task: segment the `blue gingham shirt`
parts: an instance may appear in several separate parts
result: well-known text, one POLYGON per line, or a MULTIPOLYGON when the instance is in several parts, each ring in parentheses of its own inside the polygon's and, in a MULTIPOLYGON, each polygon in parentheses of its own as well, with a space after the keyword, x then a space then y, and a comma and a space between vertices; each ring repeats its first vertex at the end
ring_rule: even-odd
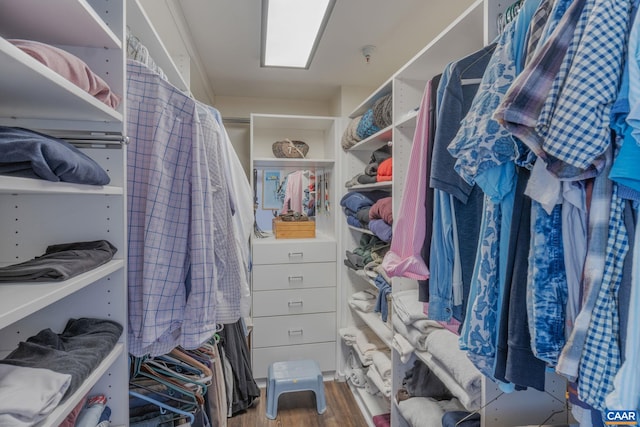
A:
MULTIPOLYGON (((547 51, 547 64, 555 68, 539 68, 537 72, 541 78, 538 82, 548 93, 530 83, 512 87, 522 89, 524 100, 519 107, 507 106, 511 111, 503 112, 498 111, 498 117, 507 122, 520 122, 532 128, 535 122, 537 138, 529 131, 520 137, 537 155, 545 160, 550 171, 560 178, 571 179, 581 179, 602 169, 604 162, 604 152, 610 143, 609 124, 610 109, 616 99, 629 23, 630 1, 604 0, 578 0, 572 4, 558 27, 548 41, 551 45, 557 41, 556 36, 561 38, 560 47, 567 46, 565 55, 560 51, 547 51), (571 26, 575 22, 575 26, 570 45, 566 45, 571 26), (557 67, 559 56, 564 58, 557 73, 553 72, 557 67), (582 3, 584 3, 579 19, 575 21, 582 3)), ((507 96, 504 102, 515 102, 507 96)), ((536 67, 534 60, 530 67, 536 67)))
POLYGON ((603 280, 608 237, 609 236, 610 210, 612 204, 613 184, 607 177, 611 164, 611 154, 610 150, 604 154, 606 161, 603 173, 596 177, 593 186, 591 201, 588 218, 588 233, 587 252, 582 286, 583 290, 582 307, 575 320, 573 328, 558 360, 556 371, 571 381, 577 380, 580 361, 592 314, 603 280))
POLYGON ((628 237, 623 217, 624 201, 618 194, 618 184, 614 183, 613 188, 606 254, 602 283, 593 309, 580 364, 580 369, 578 385, 578 397, 584 402, 601 411, 606 409, 605 401, 606 395, 612 391, 614 378, 621 364, 619 341, 618 338, 620 329, 617 299, 618 291, 622 278, 624 259, 629 248, 628 237))
POLYGON ((129 351, 136 356, 164 354, 179 344, 189 348, 197 347, 215 332, 215 299, 212 285, 215 281, 213 243, 213 217, 207 210, 212 206, 210 181, 207 176, 206 153, 197 124, 196 106, 194 101, 140 63, 127 61, 127 74, 128 130, 131 140, 128 150, 128 223, 129 351), (189 276, 190 286, 188 298, 185 286, 189 276))
POLYGON ((575 0, 559 22, 554 18, 558 13, 558 8, 563 9, 564 2, 560 1, 556 2, 553 12, 545 29, 547 33, 551 32, 548 39, 542 39, 533 57, 524 70, 520 73, 507 92, 500 105, 494 113, 494 117, 503 126, 531 149, 536 156, 546 160, 547 156, 543 149, 543 143, 546 136, 546 129, 538 126, 538 121, 544 106, 548 106, 547 99, 554 85, 561 67, 568 57, 567 53, 573 41, 574 31, 582 12, 586 0, 575 0), (557 24, 553 31, 550 29, 557 24))

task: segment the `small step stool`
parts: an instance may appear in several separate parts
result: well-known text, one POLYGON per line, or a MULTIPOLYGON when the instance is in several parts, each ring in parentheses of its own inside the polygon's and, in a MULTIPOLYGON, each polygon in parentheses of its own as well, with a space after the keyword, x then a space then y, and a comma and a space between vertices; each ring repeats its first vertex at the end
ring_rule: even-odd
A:
POLYGON ((280 394, 289 392, 302 391, 311 391, 315 392, 317 409, 318 414, 323 414, 326 410, 326 404, 322 374, 318 364, 315 360, 296 360, 292 361, 273 362, 268 368, 267 385, 267 401, 266 416, 270 419, 276 419, 277 413, 278 401, 280 394))

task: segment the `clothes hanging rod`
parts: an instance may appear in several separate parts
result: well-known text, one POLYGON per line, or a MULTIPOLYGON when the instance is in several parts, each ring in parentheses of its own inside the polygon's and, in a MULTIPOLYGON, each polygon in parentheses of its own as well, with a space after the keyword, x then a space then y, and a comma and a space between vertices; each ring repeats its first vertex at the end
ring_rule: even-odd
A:
POLYGON ((228 124, 247 124, 251 123, 249 118, 239 117, 223 117, 222 119, 223 123, 228 124))

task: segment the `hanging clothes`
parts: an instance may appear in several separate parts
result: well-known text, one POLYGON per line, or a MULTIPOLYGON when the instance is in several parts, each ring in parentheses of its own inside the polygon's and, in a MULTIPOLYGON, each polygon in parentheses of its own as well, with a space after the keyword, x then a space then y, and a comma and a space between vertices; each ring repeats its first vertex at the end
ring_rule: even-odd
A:
POLYGON ((220 166, 218 123, 200 108, 201 118, 196 102, 140 63, 130 60, 127 64, 128 127, 131 140, 128 151, 128 222, 129 232, 128 263, 129 305, 129 351, 135 355, 162 355, 179 345, 188 348, 196 348, 214 334, 219 316, 231 320, 239 318, 241 273, 237 250, 220 245, 231 245, 235 239, 230 221, 229 191, 220 166), (217 241, 224 235, 224 243, 217 241))

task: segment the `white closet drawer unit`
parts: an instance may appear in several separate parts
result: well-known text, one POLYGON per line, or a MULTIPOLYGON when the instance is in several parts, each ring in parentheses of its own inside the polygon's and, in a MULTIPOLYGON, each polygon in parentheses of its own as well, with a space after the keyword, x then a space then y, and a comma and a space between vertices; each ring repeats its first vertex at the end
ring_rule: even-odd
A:
POLYGON ((253 300, 253 313, 254 317, 269 316, 330 312, 335 312, 336 308, 336 301, 335 288, 314 288, 312 289, 286 290, 263 291, 254 293, 253 300))
POLYGON ((335 276, 336 266, 336 262, 314 262, 311 263, 283 265, 277 264, 259 265, 255 265, 253 269, 253 291, 259 291, 285 289, 329 287, 337 286, 335 276))
POLYGON ((253 344, 254 348, 301 344, 332 341, 336 341, 336 317, 335 313, 322 313, 318 314, 313 314, 267 317, 257 317, 253 319, 254 324, 253 331, 253 344))
POLYGON ((278 264, 299 263, 322 262, 335 262, 336 258, 336 241, 278 242, 262 242, 253 245, 253 264, 278 264))
POLYGON ((320 343, 262 348, 255 349, 252 353, 252 369, 253 373, 256 378, 263 378, 267 376, 268 366, 275 361, 284 361, 293 360, 312 359, 318 362, 321 371, 325 372, 334 371, 336 366, 336 342, 325 342, 320 343))

